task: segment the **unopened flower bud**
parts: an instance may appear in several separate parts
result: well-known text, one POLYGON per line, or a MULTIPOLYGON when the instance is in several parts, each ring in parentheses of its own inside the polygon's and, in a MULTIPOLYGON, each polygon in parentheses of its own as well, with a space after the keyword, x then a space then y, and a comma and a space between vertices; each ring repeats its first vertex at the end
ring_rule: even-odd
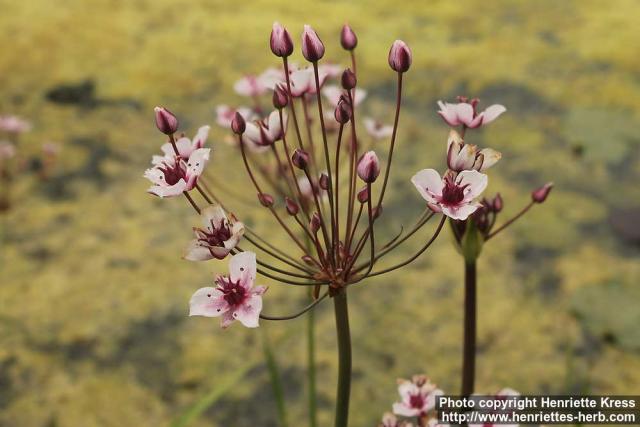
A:
POLYGON ((289 214, 293 216, 297 215, 299 211, 299 207, 297 203, 288 197, 285 197, 285 201, 286 209, 289 214))
POLYGON ((287 57, 291 55, 294 48, 292 40, 287 30, 278 22, 274 22, 270 38, 270 45, 271 49, 274 54, 279 57, 287 57))
POLYGON ((310 62, 314 63, 318 61, 323 57, 325 52, 325 48, 322 42, 316 32, 308 25, 304 25, 304 28, 302 36, 302 52, 304 57, 310 62))
POLYGON ((546 183, 546 184, 539 188, 533 191, 531 195, 532 196, 532 200, 536 203, 542 203, 545 201, 553 187, 553 183, 546 183))
POLYGON ((265 193, 259 193, 258 196, 259 202, 265 207, 270 207, 272 206, 274 202, 274 198, 270 195, 265 193))
POLYGON ((320 188, 326 191, 329 187, 329 178, 327 174, 325 173, 320 174, 319 183, 320 188))
POLYGON ((174 114, 167 109, 163 107, 154 107, 155 119, 157 128, 163 133, 167 135, 172 135, 177 131, 178 127, 178 120, 174 114))
POLYGON ((338 103, 334 112, 334 116, 337 122, 342 124, 346 124, 351 118, 351 108, 349 102, 343 98, 341 98, 338 103))
POLYGON ((357 194, 357 198, 360 203, 366 203, 369 199, 369 195, 370 197, 368 186, 366 186, 360 190, 357 194))
POLYGON ((239 112, 235 112, 234 116, 231 122, 231 128, 234 133, 238 135, 240 135, 244 133, 246 128, 246 123, 244 118, 239 112))
POLYGON ((412 54, 410 48, 406 44, 406 43, 400 40, 396 40, 393 44, 390 50, 388 60, 390 67, 395 71, 401 73, 408 71, 411 65, 412 61, 412 54))
POLYGON ((288 104, 288 94, 286 88, 281 84, 277 84, 274 89, 272 101, 275 108, 279 110, 285 108, 288 104))
POLYGON ((321 220, 319 214, 316 212, 314 212, 310 220, 309 226, 313 234, 317 233, 321 226, 321 220))
POLYGON ((346 90, 350 90, 356 87, 357 81, 356 76, 351 69, 348 68, 342 72, 341 81, 342 87, 346 90))
POLYGON ((497 213, 501 211, 503 208, 503 200, 500 194, 501 193, 497 193, 492 202, 492 207, 493 211, 497 213))
POLYGON ((300 169, 304 170, 307 168, 309 161, 309 154, 306 152, 300 149, 296 149, 293 154, 292 157, 292 163, 297 167, 300 169))
POLYGON ((356 34, 348 24, 346 24, 342 27, 341 34, 341 39, 340 39, 342 47, 346 50, 352 50, 356 48, 358 41, 356 34))
POLYGON ((377 178, 380 172, 380 168, 379 161, 375 152, 373 151, 367 151, 361 158, 357 167, 357 174, 364 182, 369 183, 373 183, 377 178))

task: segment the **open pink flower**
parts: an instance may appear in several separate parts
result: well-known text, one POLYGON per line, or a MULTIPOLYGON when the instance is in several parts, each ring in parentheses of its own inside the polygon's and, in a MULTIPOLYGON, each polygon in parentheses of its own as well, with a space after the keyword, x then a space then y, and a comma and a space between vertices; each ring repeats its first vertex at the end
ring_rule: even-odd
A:
POLYGON ((231 123, 236 112, 240 113, 247 123, 255 118, 255 113, 251 109, 247 107, 243 107, 233 108, 225 104, 216 106, 216 123, 220 126, 227 129, 231 129, 231 123))
POLYGON ((265 94, 269 88, 265 86, 258 76, 252 75, 246 75, 237 81, 234 85, 234 91, 238 94, 243 96, 252 97, 256 97, 265 94))
POLYGON ((31 130, 31 123, 17 116, 11 115, 4 115, 0 117, 0 131, 16 134, 26 132, 31 130))
POLYGON ((422 417, 435 408, 436 398, 444 393, 428 380, 424 375, 416 375, 410 380, 399 380, 399 385, 398 390, 402 400, 393 404, 393 410, 394 414, 407 417, 422 417))
POLYGON ((162 197, 172 197, 194 188, 200 175, 202 174, 210 156, 210 148, 202 148, 209 132, 209 126, 202 126, 193 140, 183 137, 176 141, 176 146, 180 155, 176 155, 172 144, 167 143, 162 146, 163 156, 155 155, 152 159, 153 167, 145 171, 144 176, 154 184, 148 189, 149 193, 162 197))
MULTIPOLYGON (((327 85, 322 89, 322 93, 327 99, 331 105, 335 108, 338 104, 342 95, 346 94, 345 90, 340 87, 336 85, 327 85)), ((366 97, 367 93, 365 89, 355 88, 355 94, 353 97, 355 107, 360 104, 366 97)))
POLYGON ((239 320, 245 327, 254 328, 259 327, 259 316, 262 309, 262 296, 268 288, 261 286, 254 286, 257 270, 255 252, 243 252, 232 257, 229 263, 229 276, 218 276, 215 281, 217 287, 206 287, 198 289, 191 298, 189 316, 196 316, 215 317, 222 316, 221 325, 225 329, 235 320, 239 320))
MULTIPOLYGON (((298 69, 290 72, 291 90, 292 97, 300 97, 306 94, 316 94, 316 89, 315 76, 313 68, 309 67, 298 69)), ((329 75, 325 69, 319 67, 319 80, 321 89, 329 75)))
POLYGON ((424 169, 415 174, 411 180, 419 192, 426 201, 431 209, 437 212, 441 212, 453 219, 464 220, 482 205, 474 201, 486 188, 488 181, 487 176, 475 170, 465 170, 456 176, 452 173, 446 174, 442 179, 438 172, 433 169, 424 169))
POLYGON ((450 170, 458 172, 465 170, 474 170, 483 171, 494 165, 502 157, 501 153, 490 148, 479 150, 476 145, 469 144, 465 144, 459 133, 452 129, 450 132, 447 143, 447 163, 450 170))
POLYGON ((282 139, 287 126, 287 116, 283 111, 283 118, 284 130, 281 125, 278 111, 272 111, 269 116, 259 121, 250 122, 246 123, 246 128, 243 136, 244 140, 250 144, 253 144, 259 147, 267 147, 271 145, 276 141, 282 139))
POLYGON ((493 121, 499 116, 507 110, 504 106, 497 104, 492 105, 480 113, 476 111, 478 100, 476 99, 466 102, 466 98, 460 98, 465 102, 453 103, 449 103, 438 101, 438 105, 441 109, 437 112, 445 121, 449 126, 455 126, 464 125, 469 128, 476 128, 488 124, 493 121))
POLYGON ((364 123, 365 129, 370 136, 377 140, 383 139, 387 138, 391 136, 393 131, 393 126, 383 124, 371 118, 364 118, 364 123))
POLYGON ((219 205, 211 205, 201 210, 201 217, 204 228, 193 228, 196 238, 190 242, 186 252, 185 259, 192 261, 200 261, 209 260, 214 258, 219 259, 224 259, 237 244, 244 232, 244 223, 228 218, 223 208, 219 205))

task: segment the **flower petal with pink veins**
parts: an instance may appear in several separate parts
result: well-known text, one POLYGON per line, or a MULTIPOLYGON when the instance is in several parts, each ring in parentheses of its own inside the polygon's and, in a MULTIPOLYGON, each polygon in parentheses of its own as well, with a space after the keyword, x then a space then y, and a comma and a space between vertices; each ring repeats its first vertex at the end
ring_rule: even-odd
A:
POLYGON ((444 185, 439 173, 433 169, 424 169, 415 174, 411 179, 411 181, 424 199, 429 203, 437 204, 441 196, 444 185))
POLYGON ((239 307, 234 311, 234 318, 241 322, 245 327, 251 328, 255 328, 259 326, 259 316, 263 305, 262 300, 262 296, 254 294, 239 307))
POLYGON ((190 300, 190 310, 189 315, 194 316, 217 317, 227 312, 229 308, 228 304, 224 298, 222 292, 212 287, 205 287, 197 290, 192 296, 190 300))
POLYGON ((240 280, 243 287, 248 290, 252 287, 256 277, 257 268, 256 265, 256 254, 252 252, 241 252, 230 259, 229 266, 230 278, 234 281, 240 280))

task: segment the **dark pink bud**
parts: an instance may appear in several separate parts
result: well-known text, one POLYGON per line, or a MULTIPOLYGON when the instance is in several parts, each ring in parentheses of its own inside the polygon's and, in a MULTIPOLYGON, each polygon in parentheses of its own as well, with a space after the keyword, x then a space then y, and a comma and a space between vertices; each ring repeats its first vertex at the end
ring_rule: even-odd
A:
POLYGON ((356 76, 351 69, 347 68, 342 74, 341 78, 341 82, 342 86, 345 90, 350 90, 356 87, 357 81, 356 76))
POLYGON ((503 200, 500 194, 501 193, 497 193, 492 202, 492 207, 493 211, 497 213, 501 211, 503 208, 503 200))
POLYGON ((177 131, 178 127, 178 120, 174 114, 167 109, 163 107, 154 107, 155 119, 157 128, 163 133, 167 135, 172 135, 177 131))
POLYGON ((408 71, 411 65, 412 61, 412 54, 410 48, 404 42, 400 40, 396 40, 393 44, 390 50, 388 60, 390 67, 395 71, 401 73, 408 71))
POLYGON ((317 233, 321 226, 321 222, 319 214, 316 212, 314 212, 310 220, 309 226, 313 234, 317 233))
POLYGON ((341 34, 341 44, 344 49, 349 51, 355 49, 357 45, 358 41, 356 34, 348 24, 346 24, 342 27, 341 34))
POLYGON ((360 203, 366 203, 369 199, 369 190, 367 186, 366 186, 360 190, 357 194, 357 198, 360 203))
POLYGON ((272 51, 276 56, 281 57, 287 57, 291 55, 294 48, 292 40, 287 30, 282 25, 277 22, 274 22, 270 38, 270 46, 272 51))
POLYGON ((265 207, 270 207, 272 206, 274 202, 274 198, 270 195, 265 193, 259 193, 258 196, 259 202, 265 207))
POLYGON ((286 88, 281 84, 276 84, 273 94, 273 104, 276 109, 281 109, 285 108, 288 104, 288 94, 286 88))
POLYGON ((285 203, 287 212, 291 215, 294 216, 299 212, 299 207, 297 203, 288 197, 285 197, 285 203))
POLYGON ((545 201, 553 187, 553 183, 546 183, 546 184, 532 192, 532 200, 536 203, 542 203, 545 201))
POLYGON ((240 135, 244 133, 246 128, 246 123, 244 118, 239 112, 235 112, 234 116, 231 122, 231 128, 234 133, 238 135, 240 135))
POLYGON ((329 187, 329 178, 327 174, 325 173, 320 174, 319 183, 320 188, 326 191, 329 187))
POLYGON ((325 48, 322 42, 316 32, 308 25, 304 25, 304 28, 302 36, 302 52, 304 57, 310 62, 317 62, 323 57, 325 52, 325 48))
POLYGON ((351 108, 349 103, 346 99, 342 98, 339 101, 337 106, 334 112, 334 116, 337 122, 342 124, 346 124, 351 118, 351 108))
POLYGON ((380 167, 378 158, 374 151, 369 151, 362 156, 357 167, 357 174, 364 182, 369 183, 373 183, 377 178, 380 172, 380 167))
POLYGON ((293 154, 292 157, 292 163, 297 167, 300 169, 304 170, 307 168, 309 161, 309 154, 306 152, 300 149, 296 149, 293 154))

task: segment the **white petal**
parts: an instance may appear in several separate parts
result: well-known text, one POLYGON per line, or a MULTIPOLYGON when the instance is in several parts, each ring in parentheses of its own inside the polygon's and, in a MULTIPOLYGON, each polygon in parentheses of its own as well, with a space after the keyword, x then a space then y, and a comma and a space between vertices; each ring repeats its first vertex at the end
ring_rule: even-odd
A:
MULTIPOLYGON (((176 142, 176 146, 180 155, 184 159, 188 159, 193 151, 192 144, 190 139, 186 137, 180 137, 176 142)), ((175 155, 175 151, 173 149, 172 144, 168 143, 171 156, 172 155, 175 155)))
POLYGON ((177 196, 184 192, 187 188, 187 184, 184 179, 180 179, 176 184, 169 186, 156 185, 151 187, 147 190, 150 193, 158 196, 162 198, 165 197, 170 197, 177 196))
POLYGON ((397 415, 408 417, 413 417, 419 415, 419 411, 416 410, 409 407, 402 403, 394 403, 392 407, 393 413, 397 415))
POLYGON ((252 287, 256 277, 256 254, 248 251, 246 252, 242 252, 232 257, 229 263, 229 268, 230 276, 233 281, 240 280, 245 288, 250 288, 252 287))
POLYGON ((210 130, 210 126, 206 125, 199 128, 197 133, 192 142, 192 149, 198 149, 203 147, 208 137, 209 132, 210 130))
POLYGON ((336 85, 327 85, 322 89, 322 93, 327 99, 331 105, 335 108, 338 104, 340 97, 343 92, 342 88, 341 88, 336 85))
POLYGON ((367 91, 363 89, 357 88, 355 90, 354 98, 353 96, 354 104, 355 106, 359 105, 366 97, 367 95, 367 91))
POLYGON ((455 206, 450 206, 442 205, 441 208, 443 214, 453 219, 460 220, 465 220, 478 209, 481 205, 473 204, 462 204, 455 206))
POLYGON ((445 121, 445 122, 451 126, 458 126, 460 123, 456 112, 455 105, 447 103, 443 103, 442 101, 437 101, 438 105, 440 109, 438 113, 445 121))
POLYGON ((165 185, 166 183, 164 179, 164 173, 158 168, 151 168, 146 170, 143 176, 153 183, 153 184, 160 185, 165 185))
POLYGON ((212 259, 213 257, 208 247, 202 246, 198 240, 194 239, 189 244, 186 250, 186 255, 185 253, 184 259, 191 261, 203 261, 212 259))
POLYGON ((486 175, 474 170, 465 170, 459 174, 456 181, 459 186, 466 186, 465 191, 465 201, 469 201, 474 199, 480 195, 486 188, 488 183, 488 177, 486 175))
POLYGON ((506 111, 506 109, 503 105, 495 104, 494 104, 485 109, 484 114, 483 124, 487 124, 493 121, 499 116, 506 111))
POLYGON ((437 396, 441 396, 444 394, 442 390, 439 389, 435 389, 430 393, 426 396, 424 408, 424 410, 428 412, 435 408, 436 400, 437 396))
POLYGON ((201 148, 194 151, 189 158, 187 163, 187 167, 186 176, 188 180, 187 184, 187 188, 192 189, 198 177, 202 174, 210 156, 210 148, 201 148))
POLYGON ((212 224, 217 228, 225 221, 228 219, 224 210, 221 206, 217 204, 213 204, 206 207, 201 211, 201 217, 203 226, 209 231, 213 231, 212 224))
POLYGON ((227 311, 229 307, 221 292, 213 287, 205 287, 197 290, 192 296, 190 300, 190 309, 189 316, 198 316, 215 317, 219 316, 227 311))
POLYGON ((255 328, 259 326, 259 315, 262 309, 262 296, 254 294, 249 298, 239 307, 235 310, 234 314, 235 318, 241 322, 245 327, 251 328, 255 328))
POLYGON ((433 169, 424 169, 415 174, 411 179, 411 181, 425 200, 430 203, 438 203, 441 196, 444 185, 439 173, 433 169))

